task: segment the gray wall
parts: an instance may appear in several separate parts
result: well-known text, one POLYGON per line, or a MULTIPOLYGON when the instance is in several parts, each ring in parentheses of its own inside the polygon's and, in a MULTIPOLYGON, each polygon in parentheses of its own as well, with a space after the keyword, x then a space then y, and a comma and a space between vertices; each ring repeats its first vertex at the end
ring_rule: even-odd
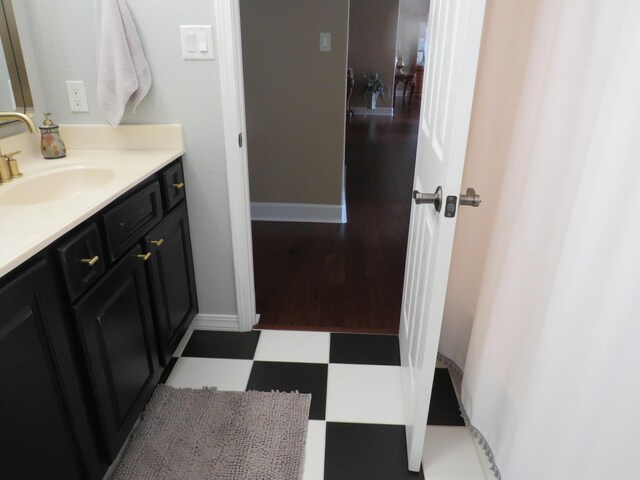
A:
POLYGON ((391 106, 391 95, 395 71, 395 63, 399 5, 399 0, 350 0, 348 63, 354 70, 356 85, 351 102, 351 106, 366 106, 362 76, 371 68, 375 72, 380 73, 383 77, 387 90, 379 106, 391 106))
POLYGON ((251 202, 299 203, 340 205, 342 200, 345 128, 346 64, 349 0, 240 0, 247 125, 251 202), (332 52, 319 52, 319 32, 330 32, 332 36, 332 52))
MULTIPOLYGON (((186 149, 184 160, 199 299, 201 314, 236 314, 236 306, 222 118, 218 63, 209 61, 182 61, 179 31, 179 24, 214 24, 213 2, 209 0, 182 0, 174 2, 151 0, 129 0, 128 4, 137 23, 155 81, 149 94, 139 107, 135 115, 128 109, 122 123, 137 124, 178 123, 183 124, 186 149)), ((66 124, 106 124, 96 108, 95 23, 94 1, 84 0, 45 1, 41 0, 23 0, 15 3, 20 32, 24 42, 31 83, 35 84, 37 123, 42 119, 40 111, 53 111, 56 122, 66 124), (65 80, 84 80, 87 91, 90 113, 69 113, 65 80)))

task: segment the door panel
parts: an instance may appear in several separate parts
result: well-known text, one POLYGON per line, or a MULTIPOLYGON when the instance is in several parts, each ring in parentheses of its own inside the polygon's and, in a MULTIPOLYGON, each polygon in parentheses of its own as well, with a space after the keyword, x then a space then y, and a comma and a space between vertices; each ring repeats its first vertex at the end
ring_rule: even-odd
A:
POLYGON ((0 383, 2 390, 0 402, 0 475, 4 478, 57 478, 80 479, 84 476, 71 422, 67 393, 64 389, 62 381, 78 382, 71 365, 69 347, 64 330, 64 317, 54 294, 55 289, 49 269, 43 261, 35 266, 0 290, 0 303, 2 310, 0 321, 0 383))
POLYGON ((162 223, 145 238, 145 249, 153 254, 148 265, 150 274, 159 348, 163 365, 167 364, 187 328, 197 312, 197 303, 193 262, 186 204, 184 202, 165 218, 162 223))
POLYGON ((146 276, 140 247, 130 252, 74 307, 86 356, 92 375, 92 384, 104 437, 108 450, 110 461, 114 459, 150 396, 161 374, 158 362, 146 276))
MULTIPOLYGON (((484 0, 432 0, 430 7, 426 80, 422 102, 415 171, 414 190, 425 193, 434 193, 441 185, 443 204, 447 196, 459 196, 465 157, 473 94, 484 12, 484 0)), ((400 343, 403 372, 403 387, 409 468, 417 472, 420 468, 430 398, 435 366, 455 228, 455 218, 444 218, 444 208, 438 211, 431 204, 412 204, 400 328, 400 343)))

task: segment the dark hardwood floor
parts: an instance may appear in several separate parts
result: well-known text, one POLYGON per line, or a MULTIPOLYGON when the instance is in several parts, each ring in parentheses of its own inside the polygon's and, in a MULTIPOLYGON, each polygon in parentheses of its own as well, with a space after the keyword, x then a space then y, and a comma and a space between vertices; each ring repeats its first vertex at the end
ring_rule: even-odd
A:
POLYGON ((258 328, 276 328, 398 334, 417 137, 419 105, 409 109, 398 108, 395 117, 373 116, 355 116, 348 120, 346 140, 347 181, 346 185, 348 222, 344 224, 291 223, 285 222, 252 222, 257 311, 261 315, 258 328))

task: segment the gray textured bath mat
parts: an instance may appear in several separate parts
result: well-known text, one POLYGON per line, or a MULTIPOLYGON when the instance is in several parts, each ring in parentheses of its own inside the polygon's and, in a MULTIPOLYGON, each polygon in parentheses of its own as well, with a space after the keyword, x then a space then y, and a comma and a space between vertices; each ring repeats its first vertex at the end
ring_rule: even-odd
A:
POLYGON ((210 480, 301 480, 303 475, 304 452, 311 395, 306 394, 255 392, 223 392, 210 389, 195 390, 159 385, 147 407, 140 423, 134 432, 121 461, 111 478, 115 480, 210 480))

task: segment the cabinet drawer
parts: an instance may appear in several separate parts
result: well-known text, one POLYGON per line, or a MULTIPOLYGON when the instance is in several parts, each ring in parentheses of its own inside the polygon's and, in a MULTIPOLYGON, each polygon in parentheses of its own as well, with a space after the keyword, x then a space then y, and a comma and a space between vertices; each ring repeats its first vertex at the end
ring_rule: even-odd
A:
POLYGON ((142 189, 107 212, 103 216, 110 260, 113 261, 124 253, 134 245, 154 226, 162 219, 160 184, 156 181, 142 189))
POLYGON ((179 161, 165 169, 161 174, 161 179, 162 185, 164 206, 166 211, 170 210, 185 198, 185 190, 183 169, 181 161, 179 161))
POLYGON ((99 234, 96 225, 92 223, 64 242, 57 248, 57 252, 63 274, 66 281, 66 286, 72 302, 81 294, 98 280, 105 271, 104 256, 99 234))

